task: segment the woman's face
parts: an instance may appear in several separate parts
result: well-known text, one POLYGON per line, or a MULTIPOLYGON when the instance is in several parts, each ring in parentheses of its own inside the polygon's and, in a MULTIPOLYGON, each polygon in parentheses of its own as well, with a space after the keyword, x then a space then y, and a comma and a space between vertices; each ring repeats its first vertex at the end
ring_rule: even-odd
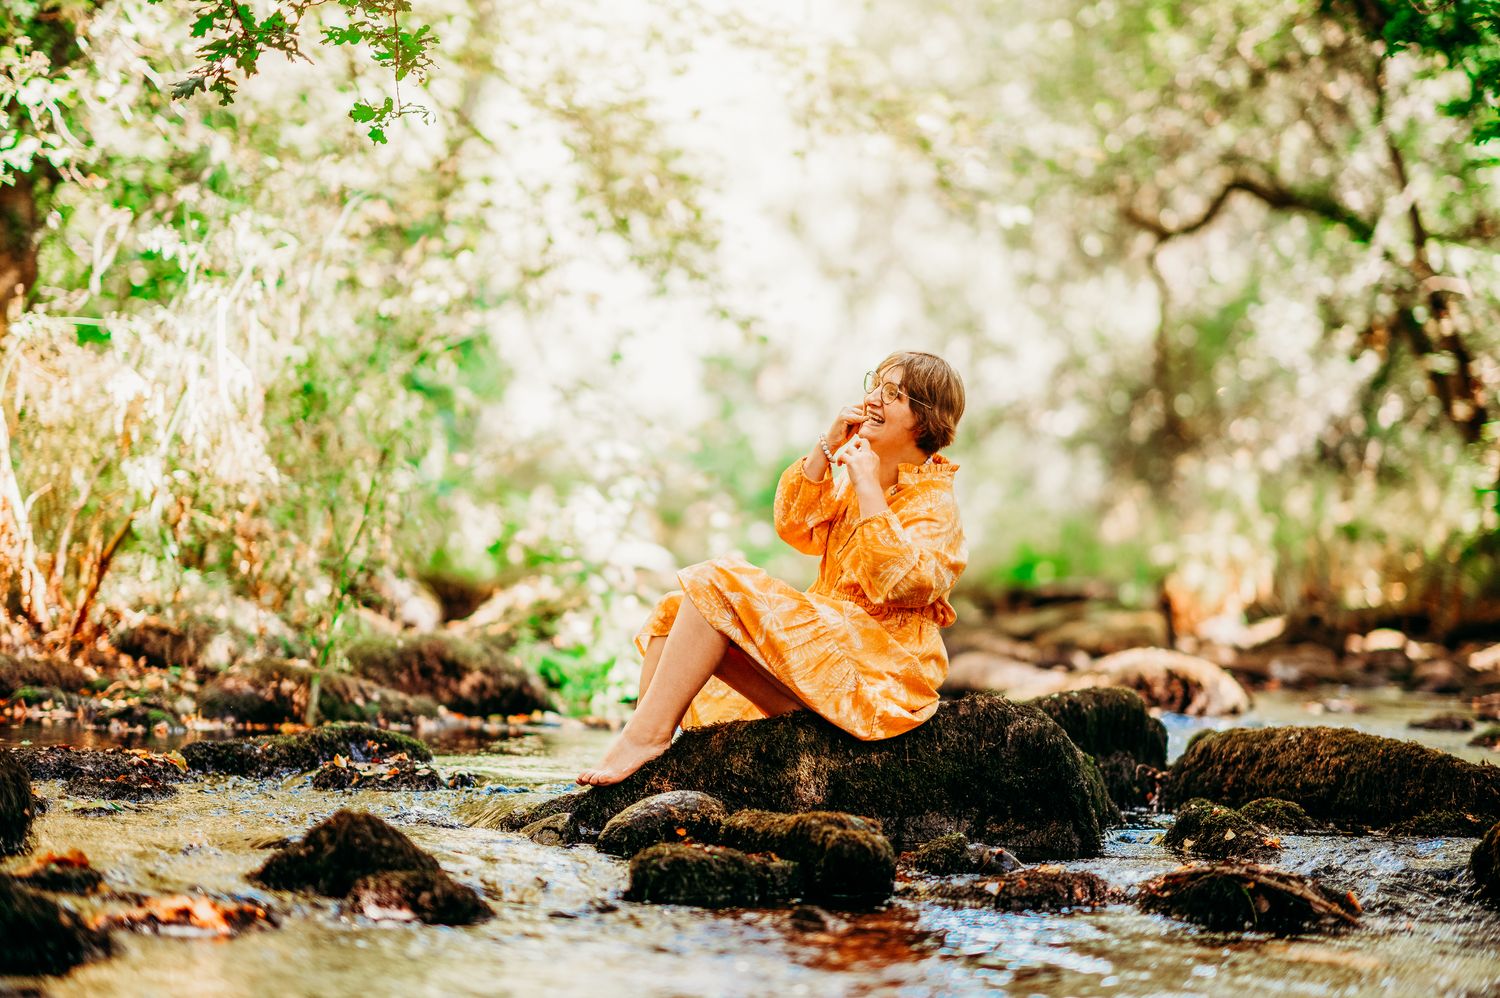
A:
POLYGON ((903 368, 898 365, 876 373, 876 382, 864 400, 866 417, 857 434, 866 439, 877 453, 896 453, 916 444, 917 427, 913 404, 903 392, 895 402, 884 402, 882 383, 891 383, 900 386, 903 376, 903 368))

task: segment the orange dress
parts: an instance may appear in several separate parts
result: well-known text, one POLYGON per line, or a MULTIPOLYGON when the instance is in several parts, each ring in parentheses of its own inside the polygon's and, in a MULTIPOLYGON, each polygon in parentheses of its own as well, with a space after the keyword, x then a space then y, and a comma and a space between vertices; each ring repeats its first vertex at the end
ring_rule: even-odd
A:
MULTIPOLYGON (((800 458, 780 476, 773 517, 778 535, 802 553, 822 556, 816 583, 805 593, 734 556, 712 559, 677 573, 682 590, 668 593, 657 605, 635 642, 643 655, 651 638, 667 635, 685 595, 713 626, 790 689, 808 707, 861 740, 890 738, 918 726, 934 713, 949 662, 938 629, 952 624, 957 616, 947 599, 968 557, 952 485, 957 466, 936 455, 926 465, 900 464, 897 484, 887 491, 888 511, 864 518, 846 476, 809 481, 800 458)), ((756 706, 716 677, 695 697, 683 722, 685 727, 766 716, 756 706)))

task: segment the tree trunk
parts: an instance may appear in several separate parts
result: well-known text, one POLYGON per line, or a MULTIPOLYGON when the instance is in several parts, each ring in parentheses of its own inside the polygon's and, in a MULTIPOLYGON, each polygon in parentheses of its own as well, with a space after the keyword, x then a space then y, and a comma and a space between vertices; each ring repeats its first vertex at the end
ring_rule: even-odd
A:
POLYGON ((12 315, 19 310, 21 302, 37 278, 37 236, 40 222, 35 177, 20 173, 8 184, 0 185, 0 345, 4 342, 12 315))
POLYGON ((11 606, 16 606, 22 616, 40 633, 51 631, 51 612, 48 602, 45 576, 39 568, 36 549, 27 514, 11 459, 9 431, 2 407, 0 407, 0 616, 11 606))

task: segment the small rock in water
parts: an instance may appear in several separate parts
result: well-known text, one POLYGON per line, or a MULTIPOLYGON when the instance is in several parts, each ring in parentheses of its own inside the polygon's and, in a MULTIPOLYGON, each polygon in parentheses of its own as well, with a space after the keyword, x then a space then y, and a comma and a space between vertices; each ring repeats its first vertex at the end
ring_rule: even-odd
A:
POLYGON ((28 772, 7 750, 0 750, 0 857, 23 852, 30 837, 31 827, 36 814, 35 803, 28 772))
POLYGON ((1472 852, 1469 863, 1469 870, 1479 895, 1492 902, 1500 902, 1500 823, 1495 823, 1484 835, 1481 841, 1472 852))
POLYGON ((406 870, 382 873, 362 878, 354 884, 345 904, 346 910, 375 920, 420 921, 427 924, 450 925, 467 925, 493 918, 493 912, 472 889, 459 884, 444 872, 406 870))
POLYGON ((1241 863, 1187 865, 1142 884, 1137 893, 1137 903, 1144 910, 1193 922, 1215 931, 1255 930, 1276 933, 1296 933, 1321 925, 1355 925, 1362 910, 1352 895, 1340 894, 1309 878, 1258 865, 1241 863))
POLYGON ((1211 859, 1263 859, 1271 857, 1281 848, 1280 842, 1265 829, 1232 808, 1214 804, 1205 800, 1194 800, 1185 805, 1179 812, 1173 825, 1163 838, 1163 844, 1168 848, 1187 855, 1211 859))
POLYGON ((1405 819, 1385 829, 1386 834, 1394 836, 1447 837, 1478 837, 1483 835, 1488 823, 1477 815, 1455 810, 1445 810, 1432 812, 1405 819))
POLYGON ((560 846, 569 844, 568 837, 569 815, 565 813, 558 813, 537 820, 519 830, 520 833, 539 845, 560 846))
POLYGON ((909 862, 913 869, 938 875, 985 873, 1007 873, 1021 868, 1023 864, 1006 849, 971 842, 961 833, 952 833, 932 840, 913 853, 909 862))
POLYGON ((1429 717, 1413 721, 1408 724, 1408 728, 1423 730, 1450 731, 1470 731, 1474 725, 1473 719, 1464 715, 1453 713, 1440 713, 1429 717))
POLYGON ((689 840, 715 842, 726 813, 723 803, 709 794, 684 790, 655 795, 636 802, 615 815, 605 826, 596 843, 598 851, 617 856, 631 856, 653 843, 689 840))
POLYGON ((804 932, 831 932, 843 928, 845 923, 822 908, 809 904, 802 904, 793 909, 789 917, 789 923, 792 928, 804 932))
POLYGON ((406 835, 370 814, 343 810, 309 830, 302 840, 275 853, 248 878, 271 888, 311 891, 328 897, 349 897, 362 882, 365 890, 350 903, 361 911, 369 904, 374 911, 405 905, 414 917, 429 922, 452 916, 468 919, 450 924, 468 924, 489 910, 471 889, 452 880, 432 856, 420 850, 406 835), (384 875, 397 873, 413 875, 396 879, 384 875), (466 893, 472 901, 460 897, 466 893))
POLYGON ((1491 725, 1482 730, 1469 740, 1468 744, 1471 746, 1495 749, 1500 747, 1500 726, 1491 725))
POLYGON ((809 812, 791 815, 744 809, 723 822, 719 835, 720 843, 750 853, 770 853, 798 864, 801 872, 803 890, 807 896, 822 899, 845 898, 871 899, 889 897, 894 883, 895 853, 875 820, 837 812, 809 812))
POLYGON ((1313 834, 1330 831, 1329 826, 1312 818, 1303 808, 1293 802, 1267 797, 1251 801, 1237 809, 1243 817, 1271 831, 1293 834, 1313 834))
POLYGON ((63 854, 47 853, 37 858, 31 865, 15 874, 16 879, 32 889, 58 893, 87 894, 97 891, 103 885, 103 877, 90 863, 86 855, 75 849, 63 854))
POLYGON ((798 894, 799 878, 796 864, 772 857, 751 855, 726 847, 662 843, 647 848, 631 859, 629 887, 625 895, 627 900, 663 904, 682 904, 713 908, 758 906, 784 901, 798 894))
POLYGON ((25 888, 8 876, 0 876, 0 938, 5 941, 0 947, 0 976, 43 975, 62 974, 85 961, 112 954, 113 948, 107 935, 89 926, 75 914, 59 906, 57 902, 25 888))
POLYGON ((996 878, 967 881, 940 881, 918 885, 905 892, 918 899, 969 907, 993 908, 1005 911, 1056 911, 1081 907, 1097 907, 1108 903, 1116 897, 1105 881, 1095 874, 1085 871, 1070 871, 1055 865, 1045 865, 1012 872, 996 878))
POLYGON ((105 777, 94 775, 79 775, 71 778, 64 785, 65 792, 71 796, 89 800, 122 801, 138 802, 161 800, 176 796, 178 792, 176 785, 156 779, 145 769, 126 772, 114 777, 105 777))
POLYGON ((352 762, 341 755, 323 765, 313 776, 312 785, 315 789, 328 790, 425 791, 443 789, 446 785, 436 770, 430 765, 413 761, 402 752, 388 758, 378 758, 369 763, 352 762))

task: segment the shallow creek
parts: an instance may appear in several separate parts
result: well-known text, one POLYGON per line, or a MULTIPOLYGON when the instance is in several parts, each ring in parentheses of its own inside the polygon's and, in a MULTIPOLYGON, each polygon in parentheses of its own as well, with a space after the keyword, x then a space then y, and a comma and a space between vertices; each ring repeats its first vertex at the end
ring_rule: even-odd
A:
MULTIPOLYGON (((310 789, 304 776, 273 784, 230 778, 184 784, 178 797, 100 817, 83 817, 55 783, 37 785, 53 806, 37 825, 37 850, 83 849, 114 890, 152 894, 198 892, 258 900, 275 910, 281 925, 226 941, 116 933, 120 954, 56 980, 0 979, 0 988, 40 985, 48 994, 340 995, 567 994, 737 995, 787 994, 916 996, 986 991, 1030 995, 1404 994, 1477 996, 1500 992, 1500 914, 1465 900, 1462 872, 1475 839, 1289 837, 1278 865, 1353 891, 1367 909, 1359 929, 1294 939, 1209 933, 1119 904, 1088 913, 1021 915, 894 901, 880 912, 840 913, 824 932, 798 929, 785 910, 717 912, 622 902, 627 864, 585 848, 542 847, 516 835, 466 827, 453 817, 458 804, 515 789, 554 793, 599 752, 609 735, 587 731, 544 732, 511 739, 438 744, 440 768, 474 772, 490 783, 474 790, 421 793, 325 793, 310 789), (257 890, 243 878, 266 858, 268 839, 293 837, 341 807, 364 808, 394 823, 492 901, 496 919, 464 929, 370 923, 341 917, 335 902, 257 890)), ((1493 755, 1463 745, 1469 735, 1406 730, 1408 720, 1456 707, 1453 700, 1377 691, 1339 695, 1372 707, 1368 713, 1311 713, 1305 695, 1260 695, 1252 716, 1211 724, 1339 724, 1424 742, 1478 761, 1493 755)), ((1072 863, 1124 888, 1179 864, 1156 842, 1166 820, 1112 831, 1102 858, 1072 863)), ((0 740, 108 744, 67 728, 0 728, 0 740)), ((1169 716, 1173 755, 1204 722, 1169 716)), ((109 902, 80 901, 85 911, 109 902)))

